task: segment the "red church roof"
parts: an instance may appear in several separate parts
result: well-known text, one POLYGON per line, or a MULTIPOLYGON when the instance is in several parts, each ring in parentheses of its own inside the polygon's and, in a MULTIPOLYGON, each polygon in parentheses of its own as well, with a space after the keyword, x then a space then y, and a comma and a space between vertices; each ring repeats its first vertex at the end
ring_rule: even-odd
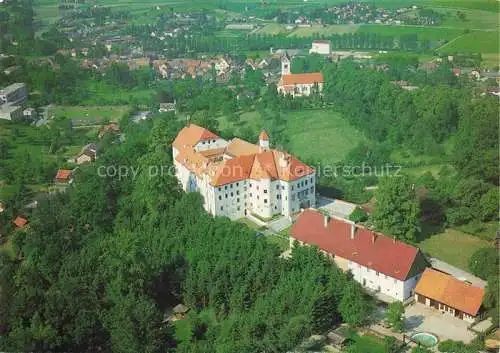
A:
POLYGON ((282 75, 281 80, 281 85, 286 86, 300 84, 307 84, 324 83, 324 79, 322 73, 318 72, 314 73, 310 73, 292 74, 282 75))
POLYGON ((326 228, 324 222, 324 215, 314 210, 305 210, 301 214, 292 228, 292 237, 307 244, 314 245, 327 252, 359 264, 396 279, 403 281, 423 271, 427 264, 418 248, 392 239, 392 238, 356 225, 354 236, 351 240, 351 230, 354 225, 348 222, 337 219, 329 219, 326 228), (412 269, 413 265, 418 260, 417 268, 412 269))
POLYGON ((192 147, 196 145, 200 141, 204 140, 217 139, 218 137, 217 135, 206 129, 195 124, 190 124, 183 128, 179 133, 173 143, 173 146, 179 150, 184 147, 188 146, 192 147))

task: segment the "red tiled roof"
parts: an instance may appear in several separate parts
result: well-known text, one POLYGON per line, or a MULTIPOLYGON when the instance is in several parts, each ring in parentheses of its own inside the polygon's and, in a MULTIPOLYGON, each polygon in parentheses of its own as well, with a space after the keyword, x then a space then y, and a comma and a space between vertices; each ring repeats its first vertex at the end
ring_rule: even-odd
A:
POLYGON ((250 178, 255 180, 266 179, 277 179, 287 181, 292 181, 313 174, 315 170, 287 153, 275 150, 269 150, 261 151, 257 145, 235 138, 227 145, 224 151, 216 149, 197 152, 192 147, 199 139, 202 134, 212 137, 216 135, 207 130, 195 125, 191 125, 187 128, 183 128, 174 142, 174 146, 180 150, 175 160, 197 175, 208 174, 212 185, 218 186, 250 178), (217 160, 224 153, 235 157, 227 160, 217 160))
POLYGON ((14 219, 14 224, 19 228, 23 228, 28 222, 28 220, 20 216, 17 216, 15 220, 14 219))
POLYGON ((322 73, 316 72, 318 73, 310 73, 294 74, 282 75, 281 80, 281 85, 286 86, 300 84, 306 84, 323 83, 324 79, 322 73))
POLYGON ((192 147, 198 142, 202 140, 217 139, 218 137, 217 135, 206 129, 194 124, 190 124, 183 128, 179 133, 173 143, 173 146, 179 150, 182 148, 187 146, 192 147))
POLYGON ((481 306, 484 295, 484 289, 478 287, 474 287, 447 274, 428 268, 427 268, 417 284, 415 291, 416 293, 437 301, 473 316, 476 316, 481 306))
POLYGON ((351 240, 351 224, 345 221, 331 218, 325 228, 324 223, 324 215, 314 210, 306 210, 301 213, 293 227, 291 233, 293 238, 308 244, 317 246, 328 253, 338 256, 402 281, 407 279, 418 254, 419 249, 404 243, 396 241, 389 237, 369 230, 363 227, 356 226, 355 238, 351 240))
POLYGON ((61 180, 66 180, 70 179, 72 174, 72 170, 60 169, 59 169, 56 176, 56 179, 61 180))

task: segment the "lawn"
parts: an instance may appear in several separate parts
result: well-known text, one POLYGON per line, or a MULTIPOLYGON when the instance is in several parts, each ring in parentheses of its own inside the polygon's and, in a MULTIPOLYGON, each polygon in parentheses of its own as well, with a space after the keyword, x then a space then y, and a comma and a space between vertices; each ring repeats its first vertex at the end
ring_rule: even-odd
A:
POLYGON ((468 262, 473 253, 477 250, 484 247, 491 247, 490 243, 475 236, 464 233, 454 229, 446 229, 444 233, 434 235, 417 244, 423 252, 464 270, 468 271, 468 262))
POLYGON ((175 336, 177 340, 181 342, 190 340, 192 334, 191 329, 189 322, 190 321, 183 319, 185 320, 178 320, 173 323, 173 325, 175 329, 175 336))
POLYGON ((118 120, 128 111, 129 107, 127 106, 56 106, 51 109, 50 114, 52 114, 56 117, 66 117, 70 119, 76 118, 79 119, 84 119, 89 121, 102 120, 118 120))
POLYGON ((357 348, 352 351, 360 352, 373 353, 385 353, 386 351, 383 341, 379 338, 375 336, 371 335, 364 335, 362 336, 358 336, 354 338, 355 342, 352 344, 357 348))
POLYGON ((474 31, 459 37, 459 38, 439 48, 440 52, 448 53, 465 52, 488 53, 499 53, 499 45, 498 40, 499 32, 497 31, 485 32, 487 31, 474 31))
POLYGON ((287 126, 286 130, 289 143, 289 151, 298 157, 307 161, 318 161, 326 165, 334 166, 338 162, 342 160, 350 150, 356 146, 358 142, 366 140, 364 135, 353 127, 338 113, 332 110, 322 109, 316 110, 294 111, 286 114, 287 126))

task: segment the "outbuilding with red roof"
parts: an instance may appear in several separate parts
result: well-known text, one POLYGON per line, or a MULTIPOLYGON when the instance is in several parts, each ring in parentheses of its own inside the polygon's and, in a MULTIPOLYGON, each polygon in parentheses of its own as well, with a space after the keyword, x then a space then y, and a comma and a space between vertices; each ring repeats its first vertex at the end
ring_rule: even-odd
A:
POLYGON ((299 216, 291 231, 291 242, 297 241, 302 245, 309 245, 316 246, 331 257, 342 270, 352 272, 354 279, 370 290, 387 296, 395 300, 403 301, 413 296, 415 287, 420 277, 429 264, 418 248, 399 241, 389 236, 375 232, 364 227, 343 219, 339 219, 324 215, 317 210, 309 209, 303 211, 299 216))
POLYGON ((483 313, 482 305, 485 289, 473 286, 469 283, 456 278, 448 274, 429 268, 424 272, 417 285, 415 291, 415 301, 434 308, 442 312, 472 323, 481 318, 483 313))

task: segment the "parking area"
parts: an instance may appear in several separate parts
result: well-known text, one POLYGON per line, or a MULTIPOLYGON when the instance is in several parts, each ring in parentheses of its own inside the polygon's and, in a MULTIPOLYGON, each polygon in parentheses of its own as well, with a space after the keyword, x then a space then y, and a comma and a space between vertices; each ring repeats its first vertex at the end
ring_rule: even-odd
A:
POLYGON ((428 332, 437 335, 440 341, 448 339, 463 341, 463 342, 468 343, 475 337, 475 334, 467 329, 469 323, 460 319, 441 312, 435 309, 426 306, 420 303, 415 303, 405 308, 406 326, 408 334, 419 332, 428 332))

